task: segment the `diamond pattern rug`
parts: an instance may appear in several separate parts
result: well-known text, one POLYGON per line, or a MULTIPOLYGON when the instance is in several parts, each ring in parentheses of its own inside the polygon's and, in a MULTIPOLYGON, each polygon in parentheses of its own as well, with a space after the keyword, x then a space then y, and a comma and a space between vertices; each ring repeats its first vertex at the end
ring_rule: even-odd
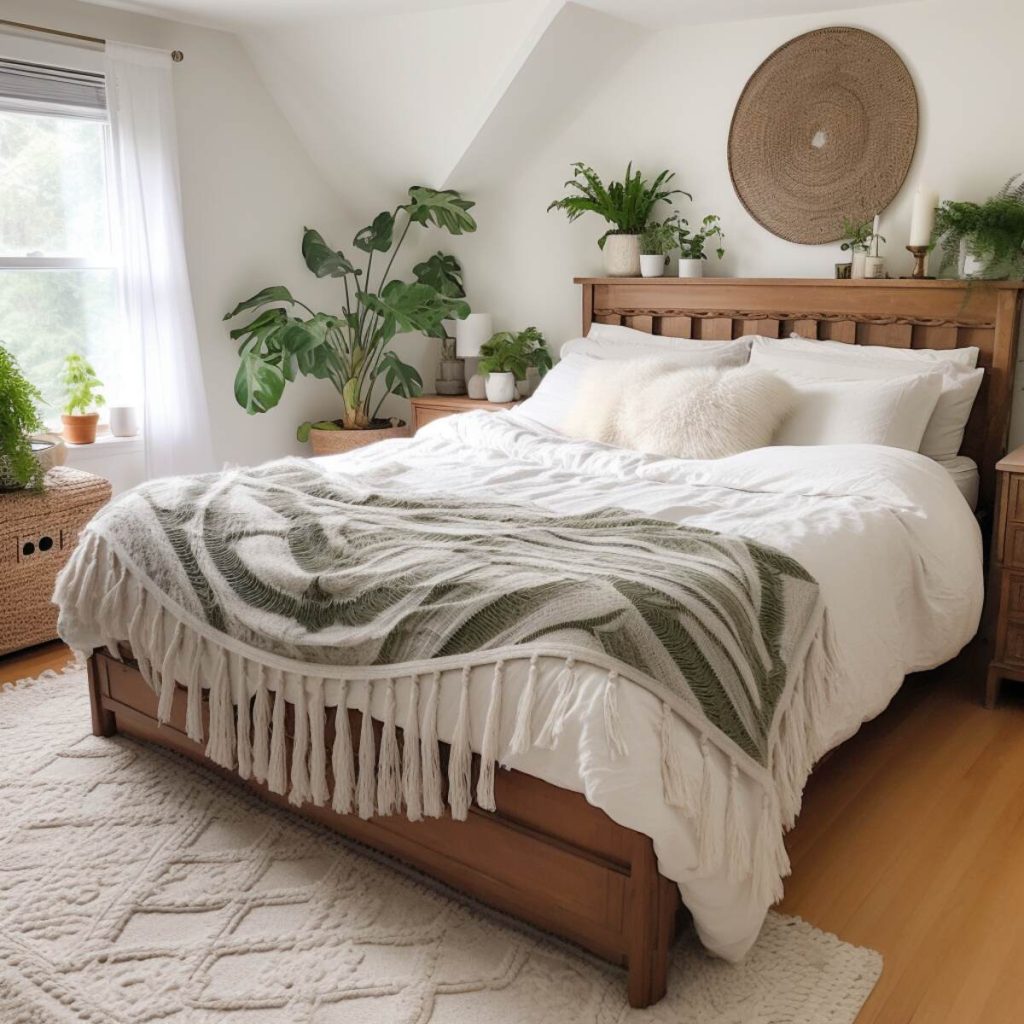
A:
POLYGON ((882 958, 793 919, 770 914, 759 943, 741 966, 708 957, 691 936, 677 946, 666 999, 645 1012, 628 1009, 624 973, 410 877, 321 829, 266 805, 174 755, 124 739, 92 737, 84 672, 78 669, 5 690, 0 696, 0 1020, 5 1024, 407 1024, 801 1024, 851 1024, 880 974, 882 958))

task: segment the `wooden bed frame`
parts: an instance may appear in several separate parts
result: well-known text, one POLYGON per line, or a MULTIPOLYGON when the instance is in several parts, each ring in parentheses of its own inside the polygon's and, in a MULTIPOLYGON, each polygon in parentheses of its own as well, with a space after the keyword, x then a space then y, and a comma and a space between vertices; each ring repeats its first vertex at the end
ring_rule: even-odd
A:
MULTIPOLYGON (((457 822, 448 817, 411 822, 401 816, 364 819, 307 804, 297 813, 400 860, 481 901, 567 939, 628 970, 628 995, 631 1006, 646 1007, 663 997, 671 945, 681 913, 678 886, 659 874, 651 839, 616 823, 582 796, 516 771, 501 771, 495 780, 496 813, 472 807, 467 822, 457 822)), ((661 335, 719 341, 750 333, 785 338, 792 330, 811 338, 922 348, 979 347, 986 376, 961 450, 976 460, 981 472, 981 507, 992 507, 995 462, 1006 450, 1022 284, 1003 282, 968 287, 958 282, 704 279, 700 280, 582 278, 584 334, 593 321, 622 324, 661 335)), ((98 651, 89 660, 93 732, 106 737, 118 732, 170 748, 255 791, 270 802, 287 807, 287 800, 214 765, 185 733, 185 692, 179 686, 170 723, 160 727, 156 720, 156 699, 124 648, 125 663, 98 651)), ((359 712, 350 711, 354 741, 359 735, 359 712)), ((327 750, 333 742, 333 725, 328 725, 327 750)))

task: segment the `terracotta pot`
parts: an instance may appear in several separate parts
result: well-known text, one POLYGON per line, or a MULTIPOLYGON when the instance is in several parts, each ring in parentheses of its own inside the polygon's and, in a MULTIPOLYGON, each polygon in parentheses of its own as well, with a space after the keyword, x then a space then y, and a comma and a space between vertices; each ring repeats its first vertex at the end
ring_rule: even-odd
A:
POLYGON ((95 442, 99 417, 98 412, 82 415, 74 415, 62 414, 63 436, 66 442, 72 444, 90 444, 95 442))
POLYGON ((379 441, 410 436, 408 425, 403 423, 399 426, 374 429, 328 430, 311 428, 309 438, 314 456, 344 453, 379 441))

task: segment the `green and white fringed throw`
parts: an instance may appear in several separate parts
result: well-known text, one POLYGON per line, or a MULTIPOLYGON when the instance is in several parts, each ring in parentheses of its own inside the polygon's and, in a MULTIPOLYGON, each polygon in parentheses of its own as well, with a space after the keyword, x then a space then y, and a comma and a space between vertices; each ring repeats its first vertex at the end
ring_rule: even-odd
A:
POLYGON ((303 460, 285 460, 253 469, 152 482, 122 497, 95 518, 57 584, 62 636, 76 647, 98 636, 114 654, 125 640, 159 699, 159 720, 169 719, 176 682, 187 689, 187 731, 213 761, 264 782, 296 803, 329 803, 340 813, 441 815, 443 806, 436 724, 441 679, 455 673, 461 681, 460 711, 449 766, 448 804, 455 818, 464 818, 472 796, 468 684, 473 668, 494 667, 475 799, 491 810, 505 672, 512 660, 530 664, 506 756, 557 744, 583 663, 605 672, 604 718, 610 757, 628 756, 617 719, 619 678, 644 686, 661 700, 664 798, 693 817, 705 869, 728 862, 732 876, 754 873, 756 892, 775 898, 788 865, 780 835, 795 820, 805 776, 821 749, 818 727, 835 677, 826 612, 816 582, 791 557, 753 542, 609 509, 562 516, 532 506, 370 493, 303 460), (737 820, 735 789, 738 771, 761 783, 764 796, 756 850, 737 820), (726 806, 713 806, 711 746, 727 757, 731 774, 726 806), (694 729, 703 752, 702 775, 686 770, 678 746, 679 729, 694 729), (354 755, 346 710, 355 685, 365 690, 358 759, 354 755), (408 678, 411 698, 401 748, 397 739, 395 685, 408 678), (376 688, 384 688, 384 727, 379 754, 375 749, 369 707, 376 688), (558 694, 544 722, 533 721, 538 689, 553 679, 558 694), (293 703, 295 726, 290 765, 286 764, 285 703, 293 703), (328 763, 324 728, 329 708, 335 708, 336 739, 328 763), (203 737, 202 690, 209 691, 210 729, 203 737))

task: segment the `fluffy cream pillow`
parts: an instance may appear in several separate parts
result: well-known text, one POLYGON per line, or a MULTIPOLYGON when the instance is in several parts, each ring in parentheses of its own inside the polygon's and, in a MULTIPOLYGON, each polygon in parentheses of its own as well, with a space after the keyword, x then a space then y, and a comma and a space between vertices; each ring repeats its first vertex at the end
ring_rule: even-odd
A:
POLYGON ((724 370, 716 368, 681 369, 675 364, 661 360, 635 360, 625 364, 598 360, 585 376, 580 392, 566 421, 567 434, 650 454, 695 459, 720 458, 769 445, 778 427, 792 407, 794 396, 791 387, 774 373, 745 367, 724 370))

